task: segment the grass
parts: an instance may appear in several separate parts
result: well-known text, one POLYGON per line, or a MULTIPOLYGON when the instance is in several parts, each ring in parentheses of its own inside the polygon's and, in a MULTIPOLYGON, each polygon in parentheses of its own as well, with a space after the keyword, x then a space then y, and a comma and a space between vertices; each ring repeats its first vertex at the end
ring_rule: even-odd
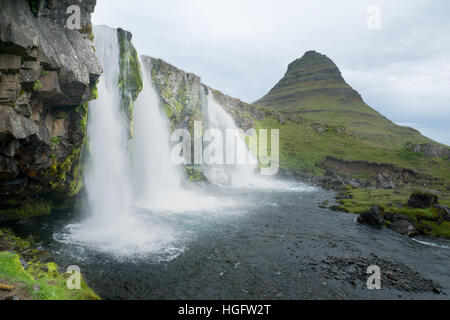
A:
MULTIPOLYGON (((323 133, 319 133, 311 126, 317 122, 308 120, 298 123, 288 121, 284 124, 280 124, 279 120, 274 117, 266 117, 259 121, 255 121, 255 129, 268 128, 280 130, 280 168, 293 171, 298 174, 309 174, 322 176, 326 171, 320 166, 327 156, 332 156, 343 160, 354 161, 366 161, 371 163, 392 164, 399 168, 410 169, 418 173, 427 180, 435 179, 433 185, 438 189, 445 190, 449 187, 450 175, 450 163, 444 159, 431 159, 422 154, 414 153, 403 148, 396 148, 392 146, 382 145, 369 139, 357 137, 347 132, 338 132, 331 126, 323 133)), ((361 172, 359 178, 374 179, 369 174, 361 172)))
MULTIPOLYGON (((444 222, 440 225, 436 224, 437 214, 436 210, 432 208, 424 209, 419 209, 407 207, 407 202, 414 188, 408 187, 387 190, 383 189, 362 189, 347 187, 340 195, 351 197, 348 199, 340 199, 338 209, 347 212, 360 214, 369 211, 374 205, 378 205, 384 207, 386 213, 398 214, 407 216, 417 225, 429 225, 432 229, 425 232, 429 235, 437 237, 444 237, 450 239, 450 222, 444 222)), ((439 203, 445 205, 450 206, 450 194, 439 194, 439 203)))
POLYGON ((19 283, 20 288, 28 292, 33 299, 44 300, 96 300, 100 298, 82 280, 81 290, 68 290, 66 283, 68 274, 59 274, 54 263, 47 263, 44 269, 44 265, 32 264, 29 268, 24 269, 19 259, 19 254, 4 251, 6 252, 0 252, 0 279, 6 280, 10 283, 19 283), (39 286, 40 290, 34 290, 34 286, 39 286), (47 272, 41 271, 45 269, 49 270, 47 272))
POLYGON ((40 262, 39 258, 42 252, 34 248, 32 239, 26 240, 14 236, 10 230, 0 229, 0 282, 12 285, 19 288, 26 293, 26 297, 20 297, 39 300, 96 300, 100 299, 87 284, 82 277, 79 290, 71 290, 67 288, 67 280, 71 274, 65 273, 60 273, 57 264, 53 262, 44 263, 40 262), (21 258, 27 261, 26 268, 21 264, 21 258))

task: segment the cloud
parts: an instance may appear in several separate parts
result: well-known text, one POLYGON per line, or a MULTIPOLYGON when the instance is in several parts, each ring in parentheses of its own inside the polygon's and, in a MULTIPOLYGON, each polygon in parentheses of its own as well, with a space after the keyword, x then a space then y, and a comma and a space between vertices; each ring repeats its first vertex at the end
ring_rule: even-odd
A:
POLYGON ((130 30, 134 36, 133 40, 140 53, 162 58, 178 67, 201 76, 204 83, 245 101, 252 102, 266 94, 284 74, 288 64, 308 50, 313 49, 328 55, 341 69, 346 80, 357 89, 371 106, 395 121, 418 123, 423 126, 442 126, 450 120, 448 87, 450 40, 450 21, 447 16, 450 9, 450 1, 403 0, 399 1, 377 0, 349 0, 344 3, 331 0, 316 1, 232 0, 225 1, 197 0, 131 0, 126 2, 115 0, 99 0, 93 18, 94 24, 105 24, 130 30), (381 11, 381 30, 369 30, 366 25, 368 16, 366 11, 369 5, 377 5, 381 11))

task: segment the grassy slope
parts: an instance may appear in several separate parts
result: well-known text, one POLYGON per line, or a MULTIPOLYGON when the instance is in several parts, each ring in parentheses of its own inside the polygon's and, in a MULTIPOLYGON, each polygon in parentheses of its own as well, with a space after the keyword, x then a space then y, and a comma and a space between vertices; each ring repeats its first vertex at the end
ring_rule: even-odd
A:
MULTIPOLYGON (((327 57, 315 52, 308 52, 301 58, 290 64, 285 76, 267 95, 254 103, 257 108, 277 110, 290 114, 295 114, 305 119, 299 123, 288 121, 282 124, 277 117, 270 116, 255 122, 255 128, 280 128, 280 167, 301 174, 324 175, 324 170, 320 167, 327 155, 349 161, 364 161, 381 164, 392 164, 398 168, 410 169, 420 174, 422 181, 393 190, 348 188, 345 192, 350 199, 341 200, 340 209, 345 211, 359 213, 367 211, 375 204, 384 205, 387 211, 406 215, 419 223, 429 224, 432 228, 428 235, 450 237, 450 223, 446 222, 438 226, 434 221, 422 219, 425 215, 431 217, 436 214, 430 209, 423 210, 404 207, 399 209, 398 204, 405 204, 414 188, 427 188, 440 191, 441 203, 450 205, 450 161, 442 158, 436 159, 427 158, 423 153, 414 153, 403 147, 407 141, 414 144, 437 143, 421 135, 417 130, 396 125, 364 103, 360 95, 346 83, 336 65, 327 57), (318 125, 326 129, 322 134, 313 128, 318 125), (336 130, 341 126, 349 130, 336 130)), ((361 181, 375 179, 369 174, 360 173, 351 177, 361 181)))
POLYGON ((302 116, 312 120, 335 125, 341 125, 357 133, 360 137, 369 139, 372 143, 382 147, 400 148, 408 141, 417 144, 433 142, 414 129, 396 125, 363 102, 360 95, 349 86, 342 77, 338 68, 327 56, 314 52, 308 52, 301 58, 290 64, 285 76, 280 81, 267 95, 254 103, 257 106, 276 109, 288 112, 301 112, 302 116))
POLYGON ((37 250, 31 248, 32 244, 30 242, 14 236, 10 231, 0 229, 0 248, 6 248, 13 249, 13 251, 0 251, 0 283, 13 285, 20 288, 27 296, 22 298, 41 300, 96 300, 100 299, 82 278, 80 290, 68 290, 66 283, 69 274, 65 273, 63 274, 58 272, 58 267, 54 262, 44 263, 39 262, 37 250), (20 262, 22 251, 27 257, 27 265, 25 269, 20 262), (39 286, 39 290, 34 290, 34 286, 39 286))
POLYGON ((255 128, 276 128, 280 129, 280 168, 287 169, 299 174, 312 174, 321 176, 325 171, 318 166, 324 161, 326 156, 333 156, 345 160, 357 160, 380 163, 389 163, 401 168, 408 168, 427 176, 436 178, 436 188, 445 190, 450 184, 450 162, 443 159, 431 159, 422 154, 414 153, 403 148, 382 147, 368 139, 358 138, 344 132, 340 133, 330 126, 328 131, 320 134, 310 126, 316 122, 306 120, 302 123, 295 123, 288 121, 283 125, 273 117, 266 117, 260 121, 256 121, 255 128))

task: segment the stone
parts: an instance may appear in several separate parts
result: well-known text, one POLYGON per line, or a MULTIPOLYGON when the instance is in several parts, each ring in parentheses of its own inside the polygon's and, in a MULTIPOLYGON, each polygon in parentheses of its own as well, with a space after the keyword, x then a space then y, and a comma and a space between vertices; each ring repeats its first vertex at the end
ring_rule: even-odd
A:
POLYGON ((409 207, 425 209, 430 207, 433 205, 438 203, 438 197, 436 194, 429 192, 414 190, 409 199, 407 204, 409 207))
POLYGON ((0 156, 0 179, 3 180, 12 179, 16 178, 19 174, 19 170, 16 165, 14 160, 6 157, 0 156))
POLYGON ((412 236, 417 234, 417 231, 413 225, 406 219, 400 219, 391 223, 390 227, 395 231, 401 234, 405 235, 412 236))
POLYGON ((16 73, 20 71, 22 62, 21 61, 21 56, 17 55, 7 54, 0 54, 0 70, 6 73, 8 72, 11 73, 16 73))
POLYGON ((31 11, 29 1, 2 0, 0 14, 0 153, 1 157, 0 170, 0 221, 4 217, 12 219, 7 211, 6 200, 12 200, 25 204, 24 197, 37 198, 56 194, 62 199, 73 196, 73 187, 79 179, 80 152, 85 140, 86 132, 85 119, 87 110, 80 106, 89 101, 102 70, 96 55, 90 35, 91 16, 96 4, 96 0, 75 0, 40 1, 39 14, 37 18, 31 11), (66 27, 68 6, 79 2, 81 25, 86 32, 82 34, 79 30, 71 30, 66 27), (50 141, 54 132, 61 141, 57 150, 53 150, 50 141), (50 170, 55 159, 59 161, 56 173, 50 170), (65 120, 55 121, 56 114, 65 113, 65 120), (70 160, 69 165, 62 166, 66 160, 70 160))
POLYGON ((58 137, 63 137, 67 135, 66 119, 56 119, 53 123, 53 128, 52 132, 53 136, 58 137))
POLYGON ((20 147, 20 143, 18 140, 14 139, 8 143, 6 147, 3 151, 3 153, 5 156, 13 158, 15 156, 16 150, 20 147))
POLYGON ((0 134, 10 135, 17 139, 24 139, 33 135, 40 141, 49 144, 50 140, 48 134, 48 132, 43 130, 30 119, 27 118, 22 115, 16 113, 13 108, 6 106, 0 106, 0 134))
POLYGON ((358 217, 357 221, 362 224, 367 224, 371 226, 378 227, 379 227, 383 226, 384 222, 384 210, 383 208, 378 206, 373 206, 369 211, 364 213, 359 216, 358 217))

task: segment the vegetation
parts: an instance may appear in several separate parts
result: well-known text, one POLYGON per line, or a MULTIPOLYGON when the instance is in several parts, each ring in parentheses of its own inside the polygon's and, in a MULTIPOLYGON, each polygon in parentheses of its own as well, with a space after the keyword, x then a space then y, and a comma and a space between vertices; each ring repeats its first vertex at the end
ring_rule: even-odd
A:
POLYGON ((40 81, 41 80, 37 80, 33 85, 33 91, 40 91, 38 90, 42 89, 42 85, 40 81))
POLYGON ((118 84, 121 95, 121 105, 122 111, 127 115, 129 126, 129 134, 131 139, 133 132, 133 104, 136 99, 143 88, 143 84, 142 73, 140 64, 136 49, 134 47, 131 42, 131 34, 121 29, 117 30, 120 52, 120 70, 118 84))
MULTIPOLYGON (((327 156, 333 156, 340 159, 351 161, 365 161, 373 163, 388 163, 400 168, 410 169, 418 173, 436 188, 445 191, 450 180, 450 164, 448 160, 442 158, 436 159, 427 158, 424 154, 414 153, 404 148, 395 148, 381 145, 372 139, 355 137, 350 131, 340 130, 336 127, 328 126, 326 131, 319 133, 313 127, 317 122, 306 119, 299 121, 286 120, 282 125, 277 117, 270 116, 254 123, 255 129, 265 128, 280 129, 280 167, 300 175, 312 175, 323 176, 327 170, 322 164, 327 156)), ((358 180, 372 180, 376 178, 369 174, 357 174, 349 176, 358 180)))
POLYGON ((34 16, 38 16, 39 12, 40 2, 40 0, 27 0, 27 1, 29 5, 30 9, 34 16))
POLYGON ((44 253, 33 248, 32 240, 24 240, 15 236, 9 230, 0 229, 0 281, 14 286, 20 289, 26 296, 20 298, 43 300, 98 300, 99 298, 89 287, 82 278, 80 290, 71 290, 67 288, 67 278, 71 275, 67 273, 60 273, 60 269, 56 263, 52 262, 44 263, 40 261, 40 255, 44 253), (25 268, 22 264, 21 259, 26 261, 25 268), (9 251, 1 251, 6 249, 9 251))
MULTIPOLYGON (((382 206, 386 213, 398 214, 406 216, 411 219, 416 227, 420 227, 424 230, 425 234, 436 237, 444 237, 450 239, 450 222, 445 221, 440 224, 437 221, 438 217, 436 208, 419 209, 407 207, 407 203, 409 198, 414 189, 410 187, 406 187, 393 189, 364 189, 347 187, 344 191, 340 192, 338 196, 340 203, 337 208, 342 211, 361 214, 368 211, 375 205, 382 206)), ((444 205, 450 206, 450 194, 441 194, 439 202, 444 205)))

